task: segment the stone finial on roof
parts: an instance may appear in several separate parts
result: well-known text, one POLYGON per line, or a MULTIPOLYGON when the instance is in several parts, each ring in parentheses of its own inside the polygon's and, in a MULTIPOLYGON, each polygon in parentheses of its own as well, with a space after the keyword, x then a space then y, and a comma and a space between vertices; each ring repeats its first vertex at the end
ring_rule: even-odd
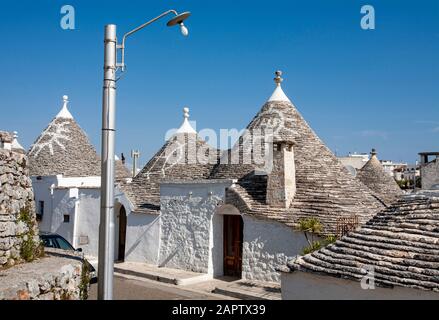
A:
POLYGON ((69 111, 67 107, 68 101, 69 103, 68 97, 69 96, 65 95, 63 97, 63 104, 62 108, 58 114, 57 113, 56 118, 62 118, 73 119, 73 117, 69 111))
POLYGON ((20 150, 24 151, 24 149, 18 141, 18 132, 16 131, 14 131, 13 134, 12 146, 11 147, 16 150, 20 150))
POLYGON ((269 99, 268 98, 268 102, 275 101, 291 102, 287 96, 286 96, 281 87, 281 83, 283 80, 282 76, 281 78, 282 73, 283 72, 279 70, 275 72, 275 76, 274 80, 276 84, 276 87, 273 93, 269 99))
POLYGON ((376 156, 377 154, 376 149, 374 148, 372 148, 371 153, 370 151, 371 156, 376 156))
POLYGON ((275 72, 276 78, 275 76, 274 80, 278 87, 280 85, 283 80, 283 78, 281 78, 282 73, 283 72, 279 70, 275 72))
POLYGON ((182 124, 178 130, 176 131, 177 135, 179 133, 196 133, 196 132, 193 128, 189 122, 189 109, 188 107, 184 107, 183 110, 183 115, 184 119, 182 124))

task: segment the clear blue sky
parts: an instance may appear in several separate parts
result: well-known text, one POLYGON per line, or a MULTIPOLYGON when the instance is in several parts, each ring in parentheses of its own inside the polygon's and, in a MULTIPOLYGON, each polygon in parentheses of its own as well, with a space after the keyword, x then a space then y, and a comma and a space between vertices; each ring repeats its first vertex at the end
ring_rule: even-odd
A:
POLYGON ((397 0, 375 1, 235 1, 169 1, 165 0, 135 1, 38 0, 2 2, 0 14, 2 76, 0 80, 0 130, 19 130, 21 142, 27 149, 60 108, 62 94, 70 96, 70 111, 98 149, 100 144, 103 43, 103 28, 106 23, 117 23, 119 36, 170 7, 181 11, 190 10, 193 14, 186 23, 190 31, 189 38, 183 38, 178 30, 165 27, 166 19, 149 27, 128 40, 126 52, 127 73, 118 83, 117 112, 117 152, 128 154, 132 148, 140 148, 142 165, 163 144, 165 132, 181 123, 183 105, 191 107, 191 119, 197 120, 197 129, 244 128, 274 90, 273 73, 277 68, 284 71, 283 89, 316 132, 332 150, 344 154, 350 151, 367 152, 373 147, 377 148, 380 158, 415 162, 419 151, 439 150, 439 1, 407 1, 397 0), (373 5, 376 12, 376 29, 367 31, 360 29, 360 7, 365 4, 373 5), (76 8, 76 30, 60 29, 60 7, 66 3, 76 8))

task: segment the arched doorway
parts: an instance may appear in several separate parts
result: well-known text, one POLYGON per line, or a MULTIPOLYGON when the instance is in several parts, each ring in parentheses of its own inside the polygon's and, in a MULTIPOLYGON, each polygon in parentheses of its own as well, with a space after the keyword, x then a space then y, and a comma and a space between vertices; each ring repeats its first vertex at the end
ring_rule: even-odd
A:
POLYGON ((117 261, 123 262, 125 258, 125 254, 126 234, 127 219, 125 207, 122 204, 119 210, 119 215, 118 236, 118 248, 117 261))

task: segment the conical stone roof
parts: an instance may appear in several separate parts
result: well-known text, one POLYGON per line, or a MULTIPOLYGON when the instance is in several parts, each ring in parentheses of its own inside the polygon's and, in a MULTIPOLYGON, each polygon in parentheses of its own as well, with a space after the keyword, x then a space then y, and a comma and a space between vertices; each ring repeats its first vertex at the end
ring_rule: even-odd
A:
POLYGON ((364 225, 331 244, 319 250, 291 261, 288 265, 288 271, 298 271, 309 272, 356 281, 363 281, 365 273, 364 269, 366 265, 374 270, 374 280, 376 285, 386 287, 401 286, 439 292, 439 194, 423 192, 422 193, 404 196, 378 214, 364 225))
POLYGON ((357 178, 364 184, 371 189, 374 194, 387 205, 389 205, 397 200, 403 193, 402 191, 393 178, 387 174, 384 170, 383 166, 377 158, 376 153, 374 148, 371 153, 371 157, 367 163, 359 170, 357 174, 357 178))
MULTIPOLYGON (((243 212, 280 221, 288 225, 295 226, 298 220, 302 218, 314 217, 319 219, 324 227, 324 233, 331 234, 336 234, 338 225, 344 218, 356 216, 359 223, 364 223, 383 207, 382 203, 359 181, 352 177, 341 163, 319 138, 306 122, 293 104, 282 91, 278 82, 274 93, 247 127, 250 130, 271 128, 274 134, 294 142, 295 173, 296 181, 296 193, 289 209, 277 209, 269 207, 266 203, 266 195, 267 177, 263 175, 256 175, 254 170, 259 171, 259 167, 248 163, 230 164, 218 164, 211 173, 211 178, 231 178, 238 179, 237 187, 228 190, 228 201, 236 206, 243 212)), ((245 154, 254 151, 241 143, 246 139, 241 139, 235 148, 239 149, 240 154, 245 154)))
POLYGON ((188 121, 188 114, 189 110, 185 107, 184 112, 184 120, 181 126, 171 138, 167 140, 161 148, 148 162, 139 173, 135 176, 130 184, 123 186, 123 189, 128 195, 135 207, 134 211, 140 213, 148 213, 157 214, 160 207, 160 194, 159 185, 160 181, 173 179, 182 180, 207 179, 218 158, 218 150, 209 146, 205 141, 200 138, 196 132, 190 125, 188 121))
POLYGON ((73 118, 67 108, 68 99, 65 95, 62 109, 43 131, 31 147, 28 154, 29 158, 29 167, 31 176, 42 176, 57 175, 61 174, 69 177, 100 176, 100 160, 94 148, 83 130, 79 126, 73 118))
MULTIPOLYGON (((31 147, 28 153, 29 168, 31 176, 39 176, 62 175, 68 177, 100 176, 100 159, 94 147, 90 142, 86 134, 77 123, 67 108, 68 100, 68 96, 63 96, 63 105, 61 110, 57 115, 42 132, 31 147)), ((116 179, 127 178, 130 176, 128 171, 120 161, 115 161, 115 171, 116 179)))

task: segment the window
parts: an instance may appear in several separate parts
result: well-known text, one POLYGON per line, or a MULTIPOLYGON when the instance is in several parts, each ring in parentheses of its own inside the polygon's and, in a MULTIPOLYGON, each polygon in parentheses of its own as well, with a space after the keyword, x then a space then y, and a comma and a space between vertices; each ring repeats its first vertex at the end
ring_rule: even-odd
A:
POLYGON ((69 223, 70 221, 70 215, 66 214, 65 213, 63 222, 65 223, 69 223))
POLYGON ((38 201, 38 203, 36 217, 38 221, 41 221, 44 213, 44 201, 38 201))
POLYGON ((58 244, 58 246, 60 249, 67 250, 74 250, 73 248, 67 241, 60 237, 57 237, 56 240, 58 244))
POLYGON ((55 243, 55 239, 50 237, 42 237, 42 240, 45 247, 57 248, 57 245, 55 243))
POLYGON ((337 219, 337 223, 336 228, 337 237, 340 238, 345 235, 351 231, 356 229, 359 225, 359 221, 357 215, 352 215, 354 216, 346 217, 341 217, 337 219))

